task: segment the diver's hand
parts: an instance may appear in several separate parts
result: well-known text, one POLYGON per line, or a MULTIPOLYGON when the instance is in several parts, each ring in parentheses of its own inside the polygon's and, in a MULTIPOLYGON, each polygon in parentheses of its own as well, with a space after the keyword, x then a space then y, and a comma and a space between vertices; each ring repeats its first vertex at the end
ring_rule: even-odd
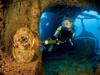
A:
POLYGON ((59 45, 63 43, 64 43, 64 42, 58 39, 56 39, 56 44, 59 45))

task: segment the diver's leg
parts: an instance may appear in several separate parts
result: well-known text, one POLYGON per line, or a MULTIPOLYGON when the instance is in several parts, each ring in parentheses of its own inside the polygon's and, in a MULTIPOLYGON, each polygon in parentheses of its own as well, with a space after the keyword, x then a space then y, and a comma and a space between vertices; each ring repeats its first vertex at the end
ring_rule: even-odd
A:
POLYGON ((48 49, 48 52, 52 52, 54 46, 52 45, 50 45, 48 49))

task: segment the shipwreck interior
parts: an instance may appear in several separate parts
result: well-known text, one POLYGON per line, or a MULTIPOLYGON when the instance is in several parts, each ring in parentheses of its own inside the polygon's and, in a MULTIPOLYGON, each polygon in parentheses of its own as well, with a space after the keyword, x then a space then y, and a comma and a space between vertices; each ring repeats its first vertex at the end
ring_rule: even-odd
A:
MULTIPOLYGON (((94 56, 100 55, 99 54, 100 46, 99 42, 100 44, 100 38, 99 40, 100 35, 99 32, 100 32, 98 28, 99 28, 99 24, 100 18, 99 20, 100 15, 97 12, 90 9, 86 9, 77 7, 69 7, 66 5, 54 5, 56 6, 49 7, 45 10, 42 13, 40 20, 40 37, 41 41, 45 40, 53 36, 58 26, 59 27, 61 24, 62 19, 65 15, 66 16, 70 18, 74 20, 73 21, 75 29, 75 37, 73 39, 74 44, 74 48, 73 49, 69 47, 67 43, 59 46, 55 46, 54 50, 51 52, 47 52, 48 48, 43 52, 43 56, 45 64, 44 65, 47 69, 46 69, 49 74, 52 75, 51 71, 54 71, 54 67, 56 70, 56 72, 59 72, 61 68, 58 67, 58 66, 58 62, 62 60, 63 61, 59 63, 60 64, 64 64, 65 62, 67 66, 66 67, 71 64, 67 62, 70 61, 76 58, 76 59, 80 59, 79 60, 75 60, 71 62, 81 61, 85 59, 86 59, 87 62, 92 64, 93 69, 95 69, 98 62, 94 56), (51 69, 48 70, 48 66, 49 66, 49 69, 51 66, 51 69), (93 64, 94 62, 92 61, 96 61, 95 64, 93 64), (72 13, 68 13, 70 12, 74 12, 74 14, 72 13), (57 66, 53 66, 53 65, 57 65, 57 66), (85 45, 88 44, 87 46, 85 45), (92 57, 93 59, 90 58, 92 57), (56 62, 57 64, 55 64, 56 62), (88 48, 90 49, 87 49, 88 48), (77 54, 78 53, 80 54, 77 54)), ((64 71, 64 69, 65 65, 61 65, 63 66, 59 66, 63 68, 64 71)), ((65 68, 68 72, 69 67, 67 68, 65 68)))
POLYGON ((0 0, 0 75, 100 75, 100 14, 99 1, 97 0, 0 0), (43 42, 48 39, 52 38, 56 30, 61 24, 62 20, 65 16, 73 20, 72 22, 73 24, 75 35, 72 40, 74 46, 70 46, 68 42, 60 45, 54 45, 54 46, 51 52, 48 52, 49 45, 44 45, 40 42, 43 42))

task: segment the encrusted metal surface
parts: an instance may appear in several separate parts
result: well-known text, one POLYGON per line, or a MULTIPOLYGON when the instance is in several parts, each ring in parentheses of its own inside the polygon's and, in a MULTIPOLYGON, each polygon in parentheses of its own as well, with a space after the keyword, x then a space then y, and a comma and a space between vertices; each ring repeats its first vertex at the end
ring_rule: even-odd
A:
POLYGON ((35 53, 35 49, 36 51, 39 46, 39 44, 36 37, 36 34, 32 33, 32 31, 27 28, 20 28, 16 33, 14 36, 13 41, 14 41, 13 46, 13 51, 12 49, 13 56, 16 61, 20 63, 27 63, 31 61, 33 58, 34 60, 35 53), (38 42, 38 46, 37 44, 38 42))

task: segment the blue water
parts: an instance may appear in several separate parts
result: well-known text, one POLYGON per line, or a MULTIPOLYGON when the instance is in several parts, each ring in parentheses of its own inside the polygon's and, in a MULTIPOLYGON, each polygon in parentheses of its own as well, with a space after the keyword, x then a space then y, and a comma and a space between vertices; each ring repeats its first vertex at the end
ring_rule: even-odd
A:
MULTIPOLYGON (((97 21, 97 19, 84 19, 83 21, 86 31, 87 31, 93 34, 97 39, 99 43, 99 49, 100 47, 100 27, 99 23, 100 25, 100 20, 97 21)), ((76 19, 74 25, 75 25, 76 35, 76 36, 80 35, 82 31, 82 27, 81 20, 80 19, 76 19)))
MULTIPOLYGON (((52 36, 56 29, 56 26, 53 26, 55 22, 55 14, 50 12, 46 13, 44 13, 41 15, 40 22, 40 37, 42 41, 52 36)), ((55 23, 55 25, 56 25, 56 24, 55 23)))

